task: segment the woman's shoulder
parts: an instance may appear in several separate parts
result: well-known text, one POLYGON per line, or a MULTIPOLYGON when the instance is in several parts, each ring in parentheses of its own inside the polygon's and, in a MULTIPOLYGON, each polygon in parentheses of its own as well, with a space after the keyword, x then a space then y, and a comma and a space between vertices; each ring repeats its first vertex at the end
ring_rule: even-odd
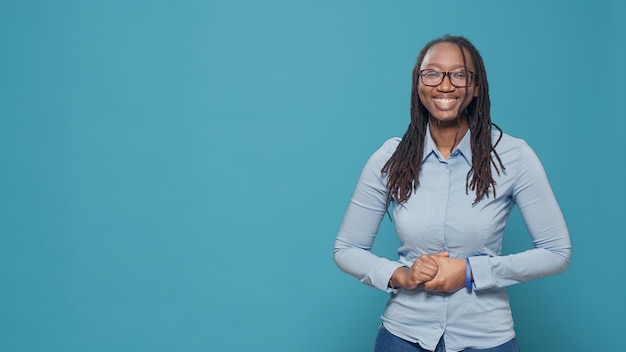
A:
POLYGON ((368 165, 372 167, 379 169, 386 163, 396 150, 402 138, 397 137, 393 137, 388 139, 377 149, 372 153, 368 161, 368 165))
POLYGON ((385 159, 385 163, 391 156, 396 150, 401 140, 401 138, 397 137, 393 137, 388 139, 374 152, 372 156, 377 156, 377 157, 385 159))
POLYGON ((394 153, 402 138, 398 137, 393 137, 386 140, 379 149, 385 152, 392 154, 394 153))
POLYGON ((492 132, 492 143, 498 143, 494 148, 505 164, 510 163, 516 164, 520 162, 524 163, 524 162, 529 160, 529 158, 533 159, 537 157, 535 152, 525 139, 519 137, 515 137, 503 132, 500 138, 500 133, 497 129, 492 132))
POLYGON ((492 142, 495 146, 497 151, 502 152, 513 150, 519 150, 522 148, 528 147, 528 143, 522 138, 513 136, 507 133, 494 129, 492 132, 492 142))

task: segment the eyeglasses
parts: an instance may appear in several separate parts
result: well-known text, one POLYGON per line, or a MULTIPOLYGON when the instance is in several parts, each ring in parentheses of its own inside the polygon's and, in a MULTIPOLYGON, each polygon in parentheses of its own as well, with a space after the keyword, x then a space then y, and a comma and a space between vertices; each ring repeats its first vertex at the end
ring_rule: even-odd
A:
POLYGON ((427 69, 419 71, 419 75, 421 78, 423 84, 427 86, 435 87, 441 84, 445 76, 448 76, 452 85, 458 88, 463 88, 468 87, 471 83, 473 72, 467 71, 452 71, 448 72, 444 71, 427 69))

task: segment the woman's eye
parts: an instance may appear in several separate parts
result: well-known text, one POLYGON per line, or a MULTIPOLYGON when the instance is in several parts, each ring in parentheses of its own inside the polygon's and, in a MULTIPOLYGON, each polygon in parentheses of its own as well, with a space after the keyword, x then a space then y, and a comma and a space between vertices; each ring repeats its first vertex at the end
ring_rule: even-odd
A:
POLYGON ((467 77, 467 73, 463 71, 459 71, 455 72, 451 72, 452 77, 458 79, 465 79, 467 77))

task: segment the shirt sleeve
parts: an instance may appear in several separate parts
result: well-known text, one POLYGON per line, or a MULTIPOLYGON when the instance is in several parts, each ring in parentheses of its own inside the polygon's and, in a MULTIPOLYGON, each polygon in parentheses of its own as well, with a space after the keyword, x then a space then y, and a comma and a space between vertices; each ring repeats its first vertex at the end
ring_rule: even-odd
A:
POLYGON ((346 211, 335 241, 334 250, 334 260, 340 269, 356 277, 363 283, 382 290, 389 291, 388 282, 394 271, 399 267, 403 266, 401 263, 380 257, 372 253, 371 249, 382 219, 387 211, 385 206, 387 197, 386 179, 381 173, 382 168, 393 152, 398 143, 398 139, 390 139, 370 157, 363 169, 352 197, 346 211))
POLYGON ((532 149, 524 142, 520 148, 518 175, 514 184, 512 197, 518 207, 533 242, 534 248, 518 253, 505 256, 478 256, 469 258, 471 265, 476 290, 496 287, 502 287, 562 272, 569 266, 571 255, 571 243, 569 233, 562 213, 550 185, 542 164, 532 149))

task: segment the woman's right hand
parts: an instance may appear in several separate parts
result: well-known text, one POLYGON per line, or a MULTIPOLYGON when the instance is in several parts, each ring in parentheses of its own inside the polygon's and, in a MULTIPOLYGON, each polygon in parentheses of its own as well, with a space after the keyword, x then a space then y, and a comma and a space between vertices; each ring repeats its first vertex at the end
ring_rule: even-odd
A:
MULTIPOLYGON (((431 256, 431 255, 422 255, 416 259, 410 268, 402 267, 396 269, 391 278, 391 283, 393 287, 400 287, 408 289, 414 289, 421 284, 431 280, 436 276, 439 268, 437 263, 431 256)), ((432 255, 448 257, 448 252, 441 252, 432 255)))

